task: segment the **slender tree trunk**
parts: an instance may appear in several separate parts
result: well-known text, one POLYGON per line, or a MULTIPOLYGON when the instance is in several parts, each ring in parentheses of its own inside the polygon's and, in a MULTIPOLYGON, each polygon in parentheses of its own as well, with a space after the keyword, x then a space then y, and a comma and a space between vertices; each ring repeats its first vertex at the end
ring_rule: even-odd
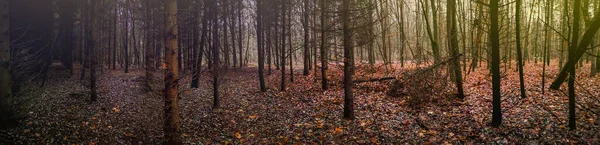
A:
POLYGON ((326 73, 328 66, 327 55, 328 57, 327 50, 327 30, 327 13, 326 11, 328 6, 326 0, 320 0, 321 6, 321 44, 320 48, 321 66, 321 80, 322 90, 324 90, 324 91, 328 89, 328 83, 326 73))
POLYGON ((492 60, 491 65, 493 96, 493 104, 492 127, 498 127, 502 124, 501 101, 501 95, 500 69, 499 38, 498 14, 499 0, 490 0, 490 6, 489 4, 490 12, 490 17, 491 25, 490 30, 491 50, 491 54, 492 60))
POLYGON ((281 91, 285 91, 285 63, 285 53, 286 35, 286 13, 285 15, 286 7, 286 1, 281 1, 281 5, 282 5, 281 9, 281 13, 282 19, 281 18, 282 23, 281 28, 282 28, 281 39, 280 58, 281 64, 281 82, 280 89, 281 91))
POLYGON ((135 12, 131 11, 131 18, 132 26, 131 30, 132 34, 131 33, 132 38, 133 52, 134 56, 133 61, 134 62, 133 65, 137 67, 140 61, 139 53, 138 48, 138 44, 136 36, 136 26, 135 22, 136 22, 134 13, 135 12))
MULTIPOLYGON (((204 0, 205 4, 203 5, 204 9, 204 13, 202 19, 202 26, 201 30, 200 43, 195 47, 199 47, 198 57, 195 61, 196 63, 195 67, 195 71, 193 74, 193 78, 191 86, 194 88, 198 88, 199 86, 200 75, 201 71, 204 49, 206 45, 206 39, 208 31, 208 19, 210 14, 208 10, 207 1, 209 0, 204 0)), ((198 42, 194 39, 194 43, 198 42)), ((197 33, 197 30, 195 30, 195 33, 197 33)))
MULTIPOLYGON (((229 7, 231 8, 230 15, 230 19, 231 24, 230 26, 231 40, 232 58, 232 65, 231 65, 234 69, 237 65, 237 51, 236 46, 237 44, 235 40, 237 36, 235 32, 236 25, 236 21, 237 17, 234 15, 236 14, 234 9, 235 9, 233 1, 232 0, 229 7)), ((237 0, 239 1, 241 0, 237 0)))
POLYGON ((96 41, 94 37, 95 33, 94 32, 95 14, 92 12, 95 12, 95 8, 97 4, 97 1, 90 1, 87 9, 89 9, 88 13, 89 21, 87 32, 88 36, 87 39, 88 45, 87 45, 89 52, 89 56, 88 54, 90 66, 90 91, 91 101, 93 102, 97 101, 97 97, 96 78, 96 65, 97 63, 95 51, 95 41, 96 41))
MULTIPOLYGON (((580 18, 580 14, 581 0, 574 0, 573 10, 573 14, 574 18, 573 17, 572 33, 570 46, 569 50, 569 54, 568 56, 569 60, 573 60, 574 57, 575 59, 575 54, 577 50, 577 42, 579 42, 579 34, 580 18)), ((574 82, 576 78, 576 67, 572 67, 568 69, 569 71, 570 77, 568 83, 569 105, 569 121, 568 125, 571 131, 576 129, 576 110, 575 106, 576 102, 575 97, 576 97, 575 93, 575 89, 574 82)), ((583 48, 586 49, 588 48, 583 48)))
POLYGON ((521 23, 520 25, 521 17, 521 10, 522 0, 517 0, 516 3, 515 21, 516 37, 516 41, 517 61, 519 73, 520 87, 521 96, 522 98, 526 98, 525 86, 523 70, 523 65, 522 52, 521 45, 522 47, 521 40, 521 23))
POLYGON ((117 29, 118 9, 118 5, 116 1, 115 0, 114 9, 114 14, 113 30, 113 36, 112 36, 114 41, 113 45, 112 54, 112 69, 115 70, 116 70, 116 64, 117 58, 116 60, 117 54, 116 56, 117 44, 117 29))
POLYGON ((126 18, 127 14, 127 12, 124 12, 124 18, 122 18, 124 27, 123 28, 123 37, 124 55, 125 55, 123 59, 124 59, 125 67, 124 71, 125 73, 129 73, 130 60, 128 46, 129 46, 128 37, 129 39, 128 34, 129 28, 128 19, 126 18))
MULTIPOLYGON (((213 67, 212 71, 213 79, 213 109, 217 109, 220 108, 220 101, 219 97, 220 95, 219 91, 220 81, 219 83, 220 67, 221 63, 220 60, 219 47, 220 49, 219 22, 217 10, 217 9, 219 5, 217 0, 212 0, 211 5, 212 3, 212 8, 210 8, 212 16, 213 23, 212 24, 212 29, 213 33, 212 38, 213 42, 212 55, 213 63, 212 67, 213 67)), ((222 23, 225 24, 227 23, 222 23)))
POLYGON ((303 16, 304 14, 303 23, 304 36, 303 51, 303 75, 307 76, 309 73, 310 61, 309 63, 310 58, 309 43, 309 28, 308 24, 309 18, 309 0, 303 0, 304 7, 303 16))
MULTIPOLYGON (((456 12, 457 12, 456 7, 456 0, 448 0, 447 7, 448 12, 447 13, 447 26, 451 28, 448 31, 448 35, 450 51, 452 57, 455 57, 460 55, 458 51, 459 47, 457 27, 456 12)), ((454 77, 457 89, 457 97, 461 99, 465 97, 463 89, 462 74, 460 66, 460 60, 459 58, 455 58, 454 60, 453 58, 453 69, 455 76, 456 77, 454 77)))
MULTIPOLYGON (((268 29, 264 32, 261 33, 262 37, 261 38, 263 42, 262 43, 265 41, 263 37, 266 32, 266 44, 263 44, 262 48, 263 46, 263 55, 265 55, 264 52, 264 45, 267 45, 266 46, 268 69, 268 75, 271 75, 272 73, 272 60, 273 50, 271 49, 272 47, 272 38, 270 25, 265 24, 264 23, 262 27, 266 27, 265 26, 267 27, 262 29, 268 29)), ((262 15, 261 18, 262 20, 262 15)), ((265 30, 261 30, 263 31, 265 30)))
MULTIPOLYGON (((368 29, 368 35, 367 37, 369 38, 367 46, 367 56, 368 62, 371 68, 371 71, 373 71, 373 67, 375 63, 374 44, 375 39, 373 38, 375 37, 374 30, 374 24, 375 22, 373 18, 373 12, 375 8, 374 0, 368 0, 368 3, 369 7, 367 10, 367 20, 369 24, 368 29)), ((323 8, 326 5, 322 5, 323 8)), ((324 25, 321 27, 325 27, 324 25)))
POLYGON ((288 35, 287 38, 288 44, 287 44, 289 48, 289 52, 288 53, 289 55, 290 79, 291 82, 294 82, 294 74, 293 63, 293 59, 295 56, 295 54, 292 47, 292 33, 291 35, 292 27, 291 29, 292 24, 291 22, 292 18, 292 14, 291 10, 285 10, 287 11, 288 19, 286 20, 288 24, 288 26, 286 26, 289 32, 286 34, 284 35, 288 35))
POLYGON ((352 87, 353 87, 353 83, 352 79, 354 74, 354 58, 352 34, 350 26, 350 9, 349 11, 350 4, 350 0, 342 0, 342 12, 343 34, 344 38, 343 42, 344 48, 344 118, 347 119, 352 120, 355 118, 353 106, 354 99, 352 87))
MULTIPOLYGON (((257 38, 258 58, 258 62, 259 68, 258 66, 259 74, 259 83, 261 92, 266 92, 265 82, 264 77, 264 62, 263 37, 263 25, 262 10, 263 0, 256 0, 257 2, 257 14, 256 18, 257 22, 257 28, 256 32, 257 38)), ((269 66, 269 71, 270 69, 270 64, 269 66)))
POLYGON ((177 8, 177 0, 164 0, 164 6, 166 13, 165 38, 166 42, 165 53, 165 61, 167 68, 165 79, 164 97, 165 105, 164 109, 165 113, 165 124, 164 128, 165 136, 165 140, 164 144, 174 145, 179 144, 183 144, 180 133, 181 133, 181 128, 179 110, 178 101, 179 85, 179 75, 178 58, 177 60, 178 52, 178 45, 177 8))
POLYGON ((9 31, 9 4, 8 0, 0 0, 0 19, 3 19, 0 23, 0 128, 4 128, 7 127, 7 122, 11 120, 11 115, 13 105, 12 104, 12 94, 11 79, 10 68, 9 63, 11 58, 10 43, 10 39, 8 31, 9 31))
POLYGON ((146 59, 145 63, 146 67, 146 70, 145 77, 146 75, 145 84, 147 91, 152 91, 152 87, 151 86, 153 78, 152 73, 155 69, 154 68, 154 48, 151 48, 152 45, 150 45, 152 41, 151 38, 152 38, 151 34, 150 29, 153 24, 153 21, 151 17, 151 3, 148 1, 144 1, 145 5, 146 14, 145 31, 146 40, 145 45, 146 43, 145 59, 146 59))
POLYGON ((237 20, 238 18, 238 40, 239 58, 239 66, 240 68, 243 67, 243 47, 242 42, 243 44, 243 32, 244 32, 242 28, 243 26, 242 16, 243 14, 243 2, 242 0, 238 0, 238 9, 237 11, 238 15, 237 20))

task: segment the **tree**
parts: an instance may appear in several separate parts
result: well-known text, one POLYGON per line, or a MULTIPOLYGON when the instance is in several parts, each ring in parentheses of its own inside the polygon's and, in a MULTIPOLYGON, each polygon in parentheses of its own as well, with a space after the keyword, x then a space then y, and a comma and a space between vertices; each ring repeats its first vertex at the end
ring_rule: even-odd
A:
POLYGON ((93 102, 97 101, 97 97, 96 76, 96 67, 97 61, 95 51, 95 43, 96 41, 94 36, 97 35, 94 33, 95 13, 95 8, 97 4, 97 1, 90 1, 87 9, 88 9, 88 13, 87 13, 89 18, 88 22, 87 35, 87 40, 86 38, 88 45, 87 45, 89 52, 89 56, 88 54, 90 66, 90 86, 91 94, 90 92, 91 100, 93 102))
POLYGON ((115 70, 116 70, 116 60, 117 39, 117 28, 118 10, 117 1, 115 1, 114 4, 114 9, 113 26, 112 32, 113 34, 113 42, 114 40, 112 47, 112 69, 115 70))
POLYGON ((0 17, 2 20, 0 23, 0 117, 0 122, 2 125, 0 128, 3 128, 6 123, 10 119, 8 113, 12 107, 11 102, 12 95, 11 80, 11 75, 9 69, 9 65, 11 57, 10 52, 10 40, 8 31, 9 29, 9 5, 8 0, 0 0, 0 17))
POLYGON ((286 1, 281 1, 281 12, 282 20, 281 18, 282 23, 281 28, 282 26, 281 41, 280 55, 281 75, 281 82, 280 89, 281 91, 285 91, 285 55, 286 33, 286 13, 285 15, 286 7, 286 1))
POLYGON ((349 11, 350 4, 350 0, 342 0, 342 13, 343 33, 344 41, 343 39, 344 55, 344 118, 347 119, 352 120, 355 118, 353 106, 354 99, 352 87, 353 87, 353 80, 352 80, 354 73, 354 56, 353 47, 352 34, 350 26, 350 9, 349 11))
POLYGON ((303 28, 304 32, 303 55, 304 53, 303 60, 303 75, 309 75, 309 70, 310 64, 309 60, 310 60, 309 41, 309 28, 308 24, 309 18, 309 0, 303 0, 304 7, 303 12, 304 17, 303 18, 303 28))
POLYGON ((326 73, 328 66, 327 55, 328 57, 327 50, 327 34, 326 30, 328 26, 327 25, 327 13, 326 11, 328 6, 326 0, 320 0, 321 6, 321 37, 320 48, 321 68, 321 80, 322 90, 324 90, 324 91, 328 89, 328 83, 326 73))
MULTIPOLYGON (((193 74, 193 78, 191 83, 191 87, 195 88, 199 88, 199 84, 202 62, 205 44, 206 42, 208 30, 208 24, 209 16, 207 2, 205 2, 209 0, 204 0, 205 4, 203 5, 204 9, 204 13, 202 19, 202 26, 201 31, 200 42, 198 45, 195 39, 194 42, 194 47, 199 47, 199 52, 198 52, 193 55, 198 55, 197 60, 195 60, 195 65, 193 74)), ((197 30, 194 30, 194 33, 197 33, 197 30)))
POLYGON ((491 53, 492 60, 491 64, 492 82, 493 103, 492 126, 495 127, 499 127, 502 121, 501 104, 501 93, 500 86, 501 88, 500 75, 500 69, 499 38, 498 14, 499 0, 490 0, 489 9, 490 7, 490 19, 491 25, 490 29, 491 53))
POLYGON ((262 18, 263 20, 262 13, 262 3, 263 5, 262 0, 256 0, 257 2, 257 14, 256 18, 257 22, 256 28, 257 26, 256 32, 257 38, 258 58, 259 81, 259 84, 261 92, 266 92, 265 82, 264 77, 264 58, 263 41, 264 39, 262 38, 264 33, 262 27, 263 27, 262 18))
POLYGON ((422 1, 419 1, 423 10, 423 15, 426 25, 427 34, 428 34, 431 45, 434 58, 434 63, 438 63, 440 59, 440 55, 439 46, 438 42, 439 42, 437 18, 437 12, 434 0, 431 0, 432 13, 433 17, 432 15, 433 24, 430 24, 429 21, 427 7, 422 1), (432 25, 434 26, 429 26, 432 25), (433 33, 432 31, 433 28, 433 33))
POLYGON ((217 10, 218 6, 217 0, 211 0, 211 4, 210 13, 212 17, 212 27, 211 29, 213 34, 212 35, 212 40, 213 40, 211 53, 212 52, 212 63, 213 89, 213 109, 217 109, 220 107, 219 92, 219 78, 220 72, 219 74, 221 64, 220 59, 219 48, 220 50, 219 26, 218 28, 219 22, 217 10))
POLYGON ((521 32, 520 21, 522 0, 517 0, 516 3, 515 21, 516 39, 517 62, 519 73, 520 87, 521 97, 526 99, 525 86, 523 71, 523 65, 522 52, 521 45, 522 47, 521 40, 521 32))
MULTIPOLYGON (((589 48, 588 47, 594 38, 595 34, 600 28, 600 11, 597 11, 592 22, 590 24, 582 36, 581 41, 571 41, 570 46, 569 44, 570 49, 574 49, 568 51, 573 51, 573 55, 572 53, 565 64, 564 64, 559 73, 552 83, 550 89, 558 90, 569 74, 571 69, 574 68, 581 58, 589 48), (578 43, 572 43, 574 42, 580 42, 578 43)), ((579 10, 574 10, 573 13, 579 13, 579 10)), ((572 31, 574 31, 575 25, 572 25, 572 31)), ((577 22, 574 20, 580 16, 575 16, 573 20, 577 22)), ((573 32, 572 35, 576 35, 573 32)), ((578 2, 578 0, 574 2, 578 2)), ((579 26, 576 27, 579 28, 579 26)))
POLYGON ((243 32, 244 32, 242 28, 243 26, 242 16, 243 14, 243 2, 242 0, 238 0, 238 7, 237 12, 238 18, 237 16, 238 22, 238 40, 239 58, 239 66, 240 68, 243 67, 243 44, 242 46, 243 36, 242 38, 243 32))
POLYGON ((164 6, 166 15, 165 36, 166 43, 165 52, 165 61, 167 68, 166 74, 164 80, 165 87, 164 90, 164 97, 165 105, 164 109, 165 113, 165 124, 164 128, 165 136, 165 144, 183 144, 180 133, 181 131, 180 119, 178 103, 178 98, 179 88, 178 90, 179 75, 178 58, 177 60, 178 52, 178 46, 177 7, 177 0, 164 0, 164 6))
POLYGON ((125 65, 124 73, 129 73, 130 62, 129 51, 129 47, 128 49, 129 43, 129 28, 128 19, 124 17, 127 17, 127 11, 123 11, 123 17, 125 18, 122 18, 123 27, 122 31, 123 35, 122 40, 123 38, 123 44, 124 58, 123 58, 125 65))
MULTIPOLYGON (((450 48, 450 52, 452 57, 455 57, 460 55, 458 51, 458 35, 457 31, 456 8, 456 0, 448 0, 447 7, 448 12, 447 13, 447 26, 451 28, 448 29, 448 37, 449 43, 448 47, 450 48)), ((454 70, 455 77, 454 77, 457 89, 457 97, 461 99, 465 97, 463 89, 462 74, 460 66, 460 59, 456 58, 452 61, 453 72, 454 70)))
POLYGON ((65 67, 69 70, 71 77, 73 74, 73 54, 72 56, 74 46, 73 45, 75 40, 73 34, 74 27, 75 23, 74 16, 76 10, 74 0, 62 0, 59 2, 60 20, 60 24, 64 26, 61 28, 63 32, 59 35, 62 35, 63 46, 59 48, 61 48, 62 53, 60 57, 61 57, 61 61, 65 67))
POLYGON ((146 28, 145 35, 146 43, 145 41, 146 46, 145 57, 145 77, 146 75, 145 82, 145 86, 148 91, 151 91, 152 89, 151 85, 152 81, 152 71, 154 71, 154 48, 151 48, 152 45, 150 45, 152 40, 151 41, 152 36, 151 35, 150 28, 153 24, 153 20, 152 22, 150 11, 151 13, 151 6, 150 1, 144 1, 145 6, 146 18, 145 26, 146 28))
MULTIPOLYGON (((569 113, 569 118, 568 125, 571 131, 576 129, 576 111, 575 106, 576 102, 575 97, 576 97, 575 93, 575 89, 574 82, 576 78, 576 67, 572 67, 568 69, 570 76, 568 82, 569 113)), ((573 58, 575 57, 575 53, 577 50, 577 45, 573 45, 576 44, 579 40, 579 32, 580 18, 580 14, 581 0, 575 0, 573 6, 573 13, 574 19, 573 17, 572 34, 568 54, 569 61, 573 58)))

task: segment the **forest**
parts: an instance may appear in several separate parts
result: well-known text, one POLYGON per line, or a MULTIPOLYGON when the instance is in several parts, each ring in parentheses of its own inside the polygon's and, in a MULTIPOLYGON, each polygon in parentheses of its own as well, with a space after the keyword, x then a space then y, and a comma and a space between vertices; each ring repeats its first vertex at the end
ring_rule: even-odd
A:
POLYGON ((0 144, 245 144, 596 144, 600 142, 600 37, 596 35, 600 27, 600 0, 0 0, 0 118, 0 144))

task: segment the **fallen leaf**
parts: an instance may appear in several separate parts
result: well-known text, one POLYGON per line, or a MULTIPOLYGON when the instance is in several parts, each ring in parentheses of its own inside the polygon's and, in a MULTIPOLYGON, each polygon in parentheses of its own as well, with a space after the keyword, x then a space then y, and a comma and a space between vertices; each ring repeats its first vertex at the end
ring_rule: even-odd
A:
POLYGON ((374 137, 372 138, 371 139, 371 143, 378 145, 382 144, 380 143, 378 138, 374 137))
POLYGON ((112 109, 115 113, 119 113, 121 111, 115 107, 112 108, 112 109))
POLYGON ((343 133, 343 129, 339 127, 336 127, 334 133, 334 134, 338 134, 343 133))
POLYGON ((237 139, 241 139, 242 137, 242 136, 240 132, 236 132, 235 135, 235 136, 237 139))
POLYGON ((252 120, 257 118, 257 115, 253 115, 248 117, 250 118, 248 119, 251 119, 252 120))

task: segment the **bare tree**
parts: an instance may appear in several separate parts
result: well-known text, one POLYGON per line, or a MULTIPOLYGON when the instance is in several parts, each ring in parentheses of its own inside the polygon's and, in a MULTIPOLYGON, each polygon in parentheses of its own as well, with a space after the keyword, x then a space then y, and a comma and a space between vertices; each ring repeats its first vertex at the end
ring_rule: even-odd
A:
POLYGON ((178 102, 179 80, 178 54, 178 32, 177 21, 178 23, 177 14, 177 0, 164 0, 164 4, 166 16, 165 35, 166 44, 165 51, 165 61, 167 68, 166 74, 164 80, 165 80, 164 97, 165 105, 164 109, 165 113, 165 124, 164 128, 165 136, 165 140, 164 144, 183 144, 180 133, 181 133, 181 126, 180 119, 178 102))
POLYGON ((5 127, 6 122, 10 120, 10 115, 8 115, 10 111, 11 105, 12 92, 11 83, 11 77, 9 69, 9 62, 11 58, 10 54, 10 40, 8 31, 9 29, 9 16, 8 18, 9 10, 9 5, 8 0, 0 0, 0 17, 2 20, 0 23, 0 117, 0 124, 2 124, 1 128, 5 127))
POLYGON ((499 4, 499 0, 490 0, 489 9, 491 26, 490 29, 491 53, 492 60, 491 64, 492 82, 493 104, 492 127, 499 127, 502 121, 501 104, 501 97, 500 67, 499 36, 498 13, 499 4))
POLYGON ((342 0, 342 13, 343 33, 344 41, 343 39, 344 53, 344 118, 352 120, 355 118, 353 106, 354 99, 353 92, 352 88, 354 83, 352 79, 354 74, 354 59, 353 44, 351 28, 350 15, 350 0, 342 0))

